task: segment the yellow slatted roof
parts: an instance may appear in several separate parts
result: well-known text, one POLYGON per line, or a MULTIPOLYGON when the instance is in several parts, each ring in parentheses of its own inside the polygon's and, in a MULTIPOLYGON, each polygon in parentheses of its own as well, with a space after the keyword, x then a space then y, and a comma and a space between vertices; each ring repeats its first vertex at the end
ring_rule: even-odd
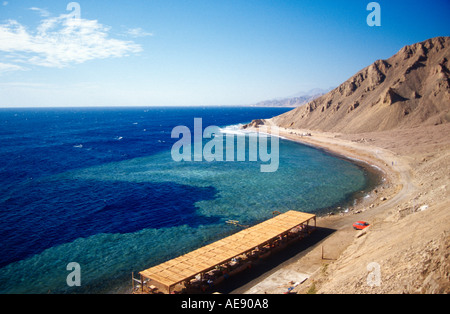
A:
POLYGON ((140 272, 143 277, 148 278, 157 282, 164 286, 169 290, 172 286, 194 277, 199 274, 207 271, 253 249, 258 246, 262 245, 288 231, 317 217, 311 214, 294 211, 290 211, 268 220, 223 239, 171 260, 156 266, 140 272))

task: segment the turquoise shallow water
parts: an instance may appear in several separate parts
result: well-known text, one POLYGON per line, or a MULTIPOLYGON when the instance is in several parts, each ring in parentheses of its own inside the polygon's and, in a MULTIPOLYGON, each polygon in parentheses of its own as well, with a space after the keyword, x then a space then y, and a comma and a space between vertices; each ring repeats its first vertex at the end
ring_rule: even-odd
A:
MULTIPOLYGON (((169 138, 171 127, 154 129, 153 145, 162 145, 159 149, 141 153, 79 166, 62 167, 31 180, 20 182, 20 188, 10 188, 4 193, 2 202, 8 206, 2 213, 5 227, 16 219, 27 219, 22 212, 12 210, 19 207, 36 217, 28 222, 32 232, 25 238, 26 230, 8 228, 14 232, 2 233, 5 249, 15 255, 17 247, 6 243, 19 243, 23 251, 20 259, 7 263, 0 270, 0 291, 4 293, 99 293, 121 291, 130 285, 131 271, 137 272, 239 231, 237 227, 226 224, 227 219, 238 220, 244 225, 252 225, 271 217, 274 210, 282 212, 293 210, 322 213, 351 200, 355 192, 368 189, 371 182, 370 175, 359 166, 316 149, 286 140, 280 140, 279 169, 274 173, 261 173, 261 162, 218 162, 174 162, 170 152, 173 141, 169 138), (79 263, 81 268, 81 287, 68 287, 66 283, 67 272, 66 265, 71 262, 79 263), (19 196, 26 191, 28 200, 19 196)), ((120 130, 107 134, 111 141, 105 146, 109 151, 128 138, 120 130)), ((78 139, 70 146, 76 154, 81 149, 91 154, 89 142, 78 139)), ((191 122, 200 113, 187 111, 184 118, 191 122)), ((246 137, 248 150, 248 139, 256 134, 243 134, 232 131, 246 137)), ((127 144, 136 147, 136 141, 127 144)))

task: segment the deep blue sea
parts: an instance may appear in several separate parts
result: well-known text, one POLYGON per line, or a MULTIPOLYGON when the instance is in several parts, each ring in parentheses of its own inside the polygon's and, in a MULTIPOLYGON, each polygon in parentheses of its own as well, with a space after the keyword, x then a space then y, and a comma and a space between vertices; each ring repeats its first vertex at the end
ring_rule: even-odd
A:
POLYGON ((238 227, 226 224, 226 220, 238 220, 244 225, 252 225, 271 217, 273 211, 295 210, 319 213, 349 201, 355 193, 368 188, 371 183, 370 175, 359 166, 316 149, 286 140, 280 139, 280 162, 278 171, 271 173, 260 172, 261 162, 242 161, 238 162, 175 162, 171 157, 171 148, 178 139, 171 139, 172 128, 182 125, 193 131, 194 118, 203 118, 203 128, 212 124, 239 134, 235 126, 259 118, 270 118, 289 110, 284 108, 240 108, 226 107, 204 108, 156 108, 0 109, 0 293, 95 293, 122 292, 125 287, 131 286, 131 272, 137 272, 185 253, 238 231, 238 227), (70 272, 66 267, 73 261, 81 266, 81 287, 69 287, 65 281, 70 272))

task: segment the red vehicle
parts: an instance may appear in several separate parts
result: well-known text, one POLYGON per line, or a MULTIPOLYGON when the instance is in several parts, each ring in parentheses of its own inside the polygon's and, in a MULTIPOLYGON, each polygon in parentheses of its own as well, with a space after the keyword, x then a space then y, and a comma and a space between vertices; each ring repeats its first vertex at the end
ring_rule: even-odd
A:
POLYGON ((368 227, 370 225, 367 222, 363 221, 358 221, 353 224, 353 228, 356 230, 362 230, 368 227))

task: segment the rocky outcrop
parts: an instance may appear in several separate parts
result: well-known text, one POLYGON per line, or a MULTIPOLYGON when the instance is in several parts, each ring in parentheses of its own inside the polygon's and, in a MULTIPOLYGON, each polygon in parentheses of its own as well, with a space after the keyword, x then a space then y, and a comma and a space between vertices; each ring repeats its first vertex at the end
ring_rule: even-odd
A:
POLYGON ((258 128, 260 126, 265 124, 265 120, 261 119, 258 119, 254 120, 250 123, 246 125, 242 126, 242 129, 253 128, 258 128))

